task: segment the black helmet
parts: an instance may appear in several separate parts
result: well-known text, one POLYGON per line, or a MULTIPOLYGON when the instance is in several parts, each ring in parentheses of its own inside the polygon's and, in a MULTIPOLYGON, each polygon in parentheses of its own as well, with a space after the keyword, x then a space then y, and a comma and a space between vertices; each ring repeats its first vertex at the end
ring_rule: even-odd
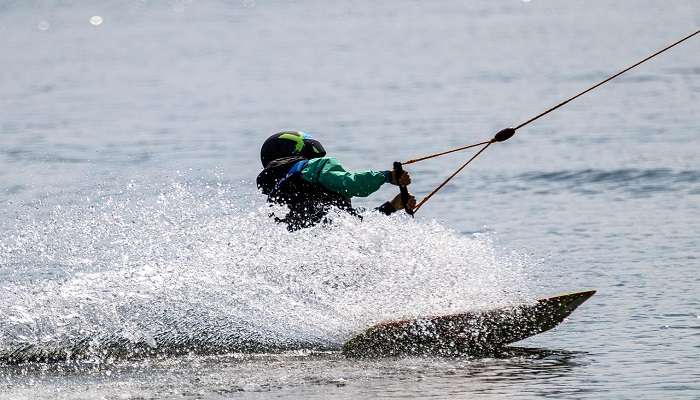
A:
POLYGON ((325 150, 320 142, 311 138, 311 136, 303 132, 297 131, 287 131, 277 133, 271 136, 263 143, 260 154, 263 167, 266 167, 271 161, 282 158, 296 156, 308 159, 322 157, 326 155, 325 150))

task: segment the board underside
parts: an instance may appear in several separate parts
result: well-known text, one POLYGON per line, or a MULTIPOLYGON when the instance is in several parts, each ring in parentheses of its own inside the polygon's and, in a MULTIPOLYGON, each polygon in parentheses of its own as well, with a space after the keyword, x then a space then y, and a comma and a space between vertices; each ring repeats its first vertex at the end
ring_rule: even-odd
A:
POLYGON ((568 294, 539 300, 535 303, 480 312, 454 314, 442 316, 383 322, 371 327, 346 342, 342 350, 345 355, 351 357, 375 357, 405 355, 475 355, 489 353, 510 344, 551 329, 558 325, 580 305, 594 294, 595 290, 568 294))

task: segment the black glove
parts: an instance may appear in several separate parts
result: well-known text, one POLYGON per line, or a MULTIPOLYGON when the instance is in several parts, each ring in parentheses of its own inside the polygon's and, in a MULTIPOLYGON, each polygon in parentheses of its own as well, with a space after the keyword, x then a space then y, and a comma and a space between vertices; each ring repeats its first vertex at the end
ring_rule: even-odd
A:
MULTIPOLYGON (((406 205, 403 204, 400 193, 393 199, 392 199, 390 203, 395 210, 400 210, 404 209, 406 205)), ((408 201, 408 206, 410 210, 414 209, 416 205, 416 201, 415 197, 411 194, 409 192, 408 201)))
POLYGON ((399 180, 397 180, 395 171, 391 170, 393 171, 390 171, 391 176, 390 183, 394 185, 408 186, 411 182, 411 179, 409 174, 405 171, 404 171, 399 180))

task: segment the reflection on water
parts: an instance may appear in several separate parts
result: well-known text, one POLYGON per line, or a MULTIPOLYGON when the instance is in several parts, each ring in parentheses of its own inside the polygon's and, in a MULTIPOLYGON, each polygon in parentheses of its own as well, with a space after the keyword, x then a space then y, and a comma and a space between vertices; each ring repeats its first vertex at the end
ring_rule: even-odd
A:
MULTIPOLYGON (((588 365, 587 353, 562 350, 518 347, 510 347, 486 357, 412 358, 392 358, 377 360, 348 360, 336 352, 295 351, 276 354, 235 354, 205 357, 193 356, 154 359, 136 362, 117 361, 100 363, 78 362, 51 364, 30 364, 0 367, 0 373, 4 379, 11 378, 21 386, 40 383, 50 387, 58 382, 78 380, 75 392, 89 391, 88 386, 100 387, 112 381, 130 380, 139 391, 139 395, 146 397, 159 393, 167 393, 167 388, 174 384, 181 385, 186 397, 208 396, 224 393, 238 393, 250 395, 301 388, 305 396, 323 398, 330 391, 334 397, 351 398, 355 395, 374 396, 396 387, 399 392, 406 390, 406 382, 419 383, 421 396, 444 395, 444 385, 449 383, 451 393, 507 393, 515 386, 536 385, 544 391, 552 382, 565 377, 588 365), (193 372, 190 380, 183 382, 176 373, 184 368, 193 372), (144 391, 139 385, 149 380, 157 383, 144 391), (219 373, 211 373, 213 367, 219 373), (210 371, 204 375, 200 371, 210 371)), ((68 393, 64 393, 65 399, 72 396, 68 393)), ((548 392, 554 397, 557 392, 548 392)))
POLYGON ((471 375, 487 381, 497 380, 503 382, 510 380, 517 381, 535 379, 546 379, 562 377, 570 373, 576 368, 588 364, 585 360, 586 352, 519 347, 509 347, 491 355, 489 362, 475 361, 471 364, 471 375), (505 362, 494 362, 496 360, 505 362))

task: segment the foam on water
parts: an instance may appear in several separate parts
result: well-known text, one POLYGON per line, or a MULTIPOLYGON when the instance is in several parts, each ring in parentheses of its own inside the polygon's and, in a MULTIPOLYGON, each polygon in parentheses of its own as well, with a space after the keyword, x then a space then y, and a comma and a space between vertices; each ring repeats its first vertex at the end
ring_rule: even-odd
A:
POLYGON ((100 360, 115 357, 131 357, 146 353, 269 351, 306 348, 337 349, 353 334, 382 319, 446 313, 520 303, 530 299, 525 258, 519 254, 501 254, 487 235, 463 236, 436 222, 417 221, 398 214, 389 218, 369 212, 362 221, 347 215, 333 214, 333 224, 291 233, 268 218, 270 210, 250 185, 191 182, 181 179, 157 190, 132 183, 122 194, 95 193, 94 197, 69 206, 41 206, 17 218, 0 240, 0 270, 3 301, 0 305, 0 357, 11 362, 79 357, 100 360))

